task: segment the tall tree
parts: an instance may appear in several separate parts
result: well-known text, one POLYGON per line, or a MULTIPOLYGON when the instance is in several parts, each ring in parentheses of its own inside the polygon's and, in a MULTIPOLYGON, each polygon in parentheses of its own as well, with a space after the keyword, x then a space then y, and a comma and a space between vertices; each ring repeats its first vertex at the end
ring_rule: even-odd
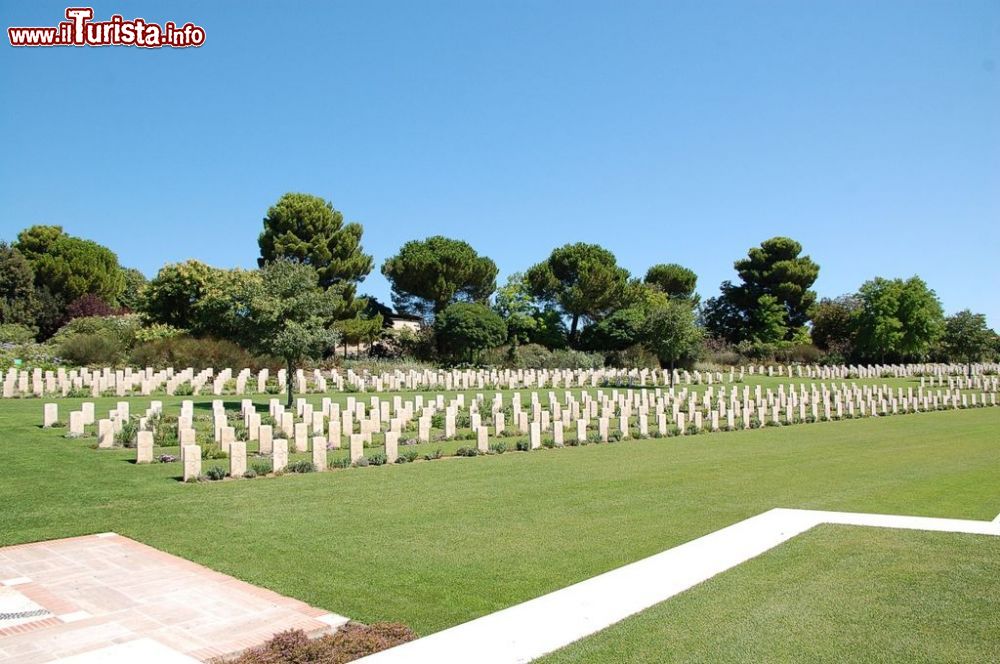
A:
MULTIPOLYGON (((261 266, 279 259, 283 259, 312 266, 317 272, 320 285, 325 288, 337 284, 357 284, 371 272, 373 265, 372 256, 363 252, 361 245, 363 227, 357 223, 345 223, 342 213, 334 208, 332 203, 317 196, 301 193, 286 193, 268 211, 263 221, 264 228, 258 239, 261 255, 257 263, 261 266)), ((342 295, 353 297, 354 290, 341 290, 342 295)))
POLYGON ((984 314, 975 314, 967 309, 954 314, 945 320, 942 340, 943 349, 949 361, 969 363, 978 362, 992 356, 995 333, 989 328, 984 314))
POLYGON ((246 302, 244 328, 252 348, 264 353, 284 358, 288 372, 287 389, 287 406, 292 407, 294 394, 294 372, 297 361, 319 358, 337 344, 337 333, 331 329, 335 313, 340 306, 335 290, 321 288, 317 272, 311 266, 280 259, 264 266, 246 302))
POLYGON ((6 243, 0 241, 0 323, 35 326, 36 310, 36 302, 33 270, 29 262, 20 251, 6 243))
POLYGON ((94 242, 66 234, 60 226, 33 226, 22 231, 18 236, 16 247, 29 261, 34 272, 36 286, 47 289, 54 296, 66 304, 83 295, 92 294, 113 305, 117 305, 119 296, 125 288, 125 279, 114 252, 94 242))
POLYGON ((458 301, 485 303, 496 289, 497 266, 491 259, 479 255, 467 242, 434 235, 424 240, 409 241, 402 246, 398 254, 387 259, 381 267, 382 274, 391 282, 393 304, 400 311, 427 316, 440 313, 450 304, 458 301))
POLYGON ((862 285, 858 294, 861 306, 856 315, 857 350, 863 358, 883 362, 890 360, 920 360, 926 358, 943 330, 943 312, 936 294, 917 276, 905 280, 876 277, 862 285))
POLYGON ((576 342, 581 319, 596 321, 618 308, 626 288, 629 275, 627 270, 618 266, 614 254, 599 245, 582 243, 566 244, 554 250, 547 259, 530 268, 525 275, 533 296, 540 300, 558 308, 571 320, 570 335, 572 342, 576 342))
POLYGON ((698 300, 695 290, 697 283, 697 276, 695 272, 678 264, 658 264, 650 267, 645 276, 644 283, 657 287, 671 299, 690 302, 696 305, 698 300))
POLYGON ((774 237, 749 250, 747 258, 738 260, 733 264, 742 283, 723 282, 720 296, 706 303, 706 324, 713 335, 734 342, 768 336, 768 330, 755 329, 754 325, 771 319, 757 310, 763 306, 771 307, 772 301, 761 297, 773 298, 782 307, 786 340, 793 340, 809 320, 809 312, 816 299, 816 294, 811 288, 818 276, 819 266, 808 256, 801 256, 802 245, 788 237, 774 237))

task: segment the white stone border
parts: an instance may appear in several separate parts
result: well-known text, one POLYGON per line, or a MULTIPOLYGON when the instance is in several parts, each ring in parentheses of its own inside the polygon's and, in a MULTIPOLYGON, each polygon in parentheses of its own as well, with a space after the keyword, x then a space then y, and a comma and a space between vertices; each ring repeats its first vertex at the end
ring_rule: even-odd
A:
POLYGON ((596 632, 667 599, 776 546, 820 524, 838 524, 965 533, 1000 536, 1000 522, 776 508, 655 555, 537 598, 359 660, 368 664, 388 664, 422 662, 466 664, 470 662, 504 664, 528 662, 596 632))

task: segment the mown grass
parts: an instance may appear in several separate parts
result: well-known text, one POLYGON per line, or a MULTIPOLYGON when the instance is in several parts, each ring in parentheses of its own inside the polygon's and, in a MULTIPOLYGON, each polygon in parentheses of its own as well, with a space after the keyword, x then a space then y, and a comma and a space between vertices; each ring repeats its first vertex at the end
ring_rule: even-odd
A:
POLYGON ((624 662, 632 663, 689 662, 997 662, 1000 639, 1000 537, 824 525, 667 601, 539 660, 545 664, 624 662))
MULTIPOLYGON (((269 478, 188 485, 177 482, 178 464, 133 465, 133 450, 91 450, 93 439, 67 440, 63 430, 40 430, 42 400, 17 400, 0 403, 0 545, 112 530, 238 577, 362 621, 401 620, 424 634, 515 604, 660 551, 776 506, 990 519, 1000 510, 1000 409, 977 409, 804 425, 701 436, 640 441, 269 478)), ((81 400, 59 400, 63 420, 81 400)), ((98 399, 98 413, 106 413, 118 399, 98 399)), ((149 406, 146 399, 129 399, 134 414, 149 406)), ((195 398, 206 409, 211 396, 195 398)), ((181 399, 162 399, 173 408, 181 399)))

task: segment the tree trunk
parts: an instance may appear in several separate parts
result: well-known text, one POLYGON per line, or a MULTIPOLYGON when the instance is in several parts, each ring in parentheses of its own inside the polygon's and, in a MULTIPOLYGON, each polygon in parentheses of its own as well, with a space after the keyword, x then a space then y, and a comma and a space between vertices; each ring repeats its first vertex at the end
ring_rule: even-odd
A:
POLYGON ((570 345, 574 347, 576 346, 577 331, 578 327, 579 318, 579 314, 574 314, 572 318, 570 332, 569 336, 570 338, 570 345))
POLYGON ((290 409, 293 405, 293 374, 294 368, 292 359, 287 359, 287 374, 286 378, 287 396, 287 402, 286 407, 290 409))

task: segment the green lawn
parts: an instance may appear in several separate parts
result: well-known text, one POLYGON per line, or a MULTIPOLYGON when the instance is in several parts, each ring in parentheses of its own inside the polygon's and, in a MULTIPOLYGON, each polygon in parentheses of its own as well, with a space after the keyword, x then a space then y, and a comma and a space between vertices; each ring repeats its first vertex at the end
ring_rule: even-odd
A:
MULTIPOLYGON (((638 441, 282 477, 189 485, 177 482, 178 464, 133 465, 133 451, 90 449, 94 439, 66 440, 62 430, 40 430, 42 400, 17 400, 0 402, 0 545, 112 530, 243 579, 362 621, 399 620, 425 634, 515 604, 671 547, 776 506, 990 519, 1000 510, 1000 409, 981 409, 846 421, 678 438, 638 441)), ((59 400, 62 420, 81 401, 59 400)), ((131 399, 133 414, 148 406, 147 399, 131 399)), ((97 412, 105 413, 117 399, 100 399, 97 412)))
POLYGON ((844 662, 873 661, 916 662, 997 662, 1000 643, 1000 537, 825 525, 812 530, 689 591, 540 660, 545 664, 627 662, 631 663, 692 662, 844 662))

